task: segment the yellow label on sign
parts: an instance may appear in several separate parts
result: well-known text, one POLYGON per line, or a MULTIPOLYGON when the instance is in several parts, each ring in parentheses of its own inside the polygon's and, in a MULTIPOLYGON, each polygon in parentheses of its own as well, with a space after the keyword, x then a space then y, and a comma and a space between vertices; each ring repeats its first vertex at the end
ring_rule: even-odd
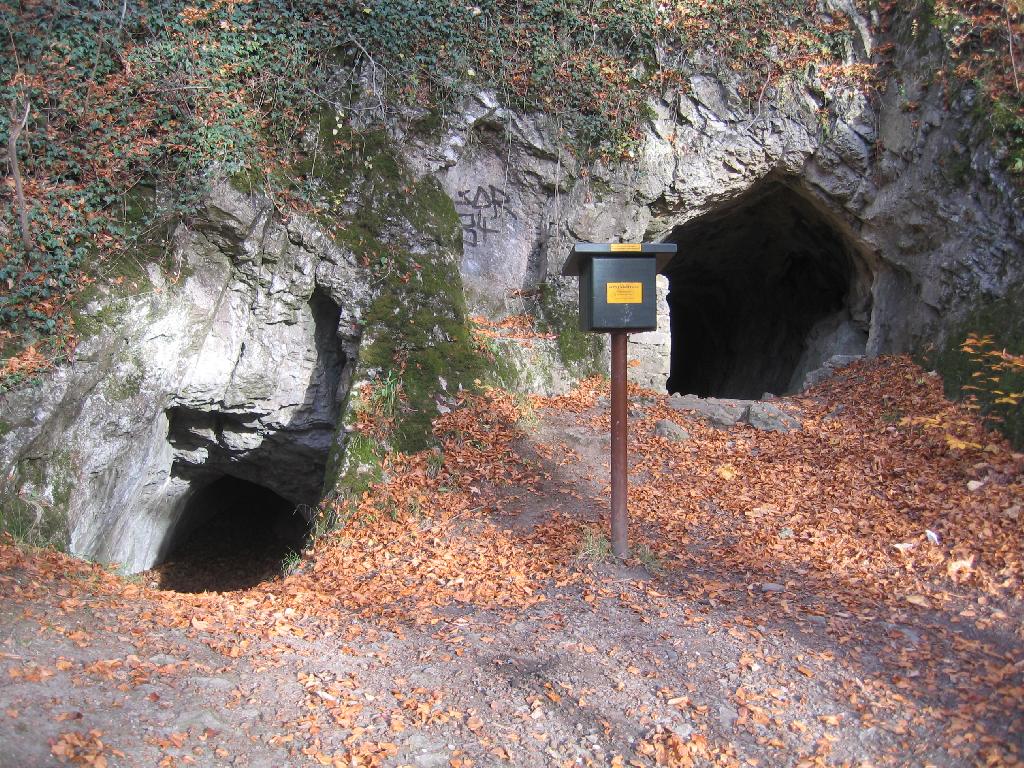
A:
POLYGON ((636 282, 609 282, 607 285, 607 304, 641 304, 643 301, 643 288, 642 283, 636 282))
POLYGON ((610 252, 642 252, 642 243, 617 243, 615 244, 610 244, 610 252))

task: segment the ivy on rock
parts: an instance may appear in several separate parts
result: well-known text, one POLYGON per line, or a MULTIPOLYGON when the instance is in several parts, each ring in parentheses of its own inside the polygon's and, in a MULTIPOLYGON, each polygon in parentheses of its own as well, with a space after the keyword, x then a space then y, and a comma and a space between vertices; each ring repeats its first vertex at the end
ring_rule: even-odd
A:
MULTIPOLYGON (((240 174, 290 159, 325 110, 343 125, 393 118, 397 104, 424 106, 443 118, 465 91, 491 87, 510 107, 553 115, 567 149, 589 157, 617 157, 632 152, 647 116, 646 98, 671 79, 657 61, 655 44, 720 48, 718 35, 707 35, 700 4, 658 6, 645 0, 535 0, 514 4, 491 0, 465 5, 432 0, 331 1, 279 0, 257 3, 162 1, 141 5, 73 0, 57 4, 0 4, 0 17, 9 33, 0 65, 0 134, 11 130, 10 105, 30 103, 30 117, 17 149, 33 243, 27 251, 14 241, 0 268, 0 316, 12 351, 65 327, 69 295, 120 251, 133 251, 156 217, 189 214, 211 174, 240 174), (159 187, 167 204, 139 221, 124 197, 140 185, 159 187)), ((794 6, 781 9, 800 34, 751 38, 750 49, 763 52, 821 47, 816 14, 794 6)), ((763 5, 763 0, 748 0, 720 11, 723 24, 745 36, 749 17, 736 10, 763 5)), ((18 212, 5 205, 0 213, 0 231, 15 232, 18 212)))

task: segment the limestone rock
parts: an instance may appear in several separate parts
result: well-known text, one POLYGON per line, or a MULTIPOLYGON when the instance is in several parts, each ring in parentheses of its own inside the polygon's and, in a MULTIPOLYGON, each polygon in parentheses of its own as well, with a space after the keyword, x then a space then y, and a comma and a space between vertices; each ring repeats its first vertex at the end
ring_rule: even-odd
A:
POLYGON ((867 334, 848 316, 839 315, 826 318, 818 323, 808 332, 805 342, 805 349, 793 373, 786 391, 788 393, 800 392, 812 384, 807 382, 809 375, 834 361, 832 368, 845 364, 840 359, 856 359, 864 355, 867 342, 867 334))
POLYGON ((371 295, 363 268, 325 238, 311 248, 312 226, 298 218, 287 224, 272 217, 269 203, 246 196, 225 183, 214 186, 205 208, 192 223, 180 225, 174 235, 174 258, 188 269, 179 285, 169 290, 100 302, 109 316, 96 335, 80 343, 76 364, 58 371, 41 389, 16 392, 5 397, 4 408, 13 429, 0 446, 0 461, 8 481, 5 491, 26 499, 42 499, 64 516, 69 551, 137 571, 158 562, 173 539, 195 523, 185 513, 190 501, 207 486, 225 475, 255 482, 296 505, 313 505, 320 498, 327 460, 359 345, 358 324, 371 295))
POLYGON ((656 297, 657 327, 655 331, 632 334, 629 336, 628 349, 630 364, 628 371, 629 380, 636 384, 660 392, 665 392, 670 371, 671 357, 671 341, 669 309, 667 299, 669 284, 668 280, 663 274, 656 277, 656 297))
POLYGON ((692 412, 715 427, 722 428, 730 428, 739 423, 750 405, 750 401, 721 399, 715 398, 702 398, 689 394, 687 395, 675 395, 668 398, 667 404, 676 410, 692 412))
MULTIPOLYGON (((201 520, 207 492, 225 477, 253 483, 308 514, 334 479, 326 470, 344 448, 343 408, 355 379, 368 310, 382 289, 353 255, 300 215, 281 220, 267 200, 247 196, 225 183, 215 185, 199 215, 179 225, 173 236, 172 260, 183 267, 180 282, 138 296, 108 297, 89 307, 99 331, 79 345, 75 364, 60 369, 40 387, 4 394, 1 406, 9 429, 0 441, 0 494, 35 527, 54 526, 71 553, 120 565, 131 573, 158 563, 201 520)), ((396 215, 386 237, 415 253, 424 266, 444 259, 444 247, 434 234, 414 232, 396 215)), ((434 300, 438 330, 444 327, 454 297, 434 300)), ((430 343, 447 344, 443 330, 430 343)))
POLYGON ((804 376, 802 385, 800 389, 805 390, 822 382, 834 375, 836 371, 862 358, 860 355, 834 355, 824 362, 822 366, 814 370, 810 371, 804 376))
POLYGON ((665 419, 661 419, 656 422, 654 432, 656 436, 662 437, 670 440, 674 442, 684 442, 690 440, 690 434, 686 429, 672 421, 665 419))
POLYGON ((754 402, 749 405, 743 415, 742 419, 745 423, 758 430, 785 433, 802 429, 802 424, 799 419, 773 404, 762 402, 754 402))
POLYGON ((493 358, 492 367, 496 379, 513 391, 546 396, 562 395, 568 392, 573 378, 566 369, 559 356, 557 341, 537 338, 523 339, 497 337, 489 340, 493 358))
POLYGON ((761 431, 788 432, 801 429, 802 425, 799 419, 773 403, 756 401, 712 398, 702 398, 689 394, 672 396, 667 399, 667 404, 676 410, 692 412, 711 425, 720 428, 727 429, 741 423, 747 424, 761 431))

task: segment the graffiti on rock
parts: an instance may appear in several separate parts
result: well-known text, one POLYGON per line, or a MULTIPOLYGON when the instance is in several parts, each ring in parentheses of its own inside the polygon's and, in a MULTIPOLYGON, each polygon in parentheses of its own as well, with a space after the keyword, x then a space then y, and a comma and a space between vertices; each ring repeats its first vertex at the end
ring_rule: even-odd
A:
POLYGON ((514 220, 518 217, 508 206, 510 199, 505 191, 492 185, 478 185, 475 190, 467 189, 457 191, 455 203, 461 223, 466 247, 474 247, 487 242, 488 236, 500 232, 498 225, 506 215, 514 220))

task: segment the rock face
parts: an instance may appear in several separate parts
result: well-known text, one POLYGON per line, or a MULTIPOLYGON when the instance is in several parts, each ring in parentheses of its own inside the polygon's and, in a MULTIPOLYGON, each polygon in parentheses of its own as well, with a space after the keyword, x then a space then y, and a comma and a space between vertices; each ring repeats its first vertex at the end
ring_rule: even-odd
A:
MULTIPOLYGON (((969 103, 969 90, 948 109, 926 45, 898 45, 892 83, 876 103, 857 91, 831 91, 811 73, 801 82, 768 83, 756 104, 741 98, 730 74, 692 70, 684 87, 654 98, 642 147, 632 163, 583 167, 556 142, 557 127, 547 115, 519 115, 485 92, 474 94, 440 135, 418 136, 391 125, 392 139, 418 178, 407 177, 386 153, 344 164, 352 147, 317 143, 319 164, 334 163, 345 184, 324 193, 328 221, 278 217, 269 201, 219 185, 200 214, 174 232, 171 276, 152 268, 146 293, 97 303, 86 312, 102 330, 79 346, 77 361, 37 387, 5 395, 0 403, 0 494, 6 515, 67 544, 72 552, 139 570, 159 561, 196 523, 195 499, 225 476, 265 488, 301 509, 315 503, 326 489, 369 482, 381 450, 423 447, 433 415, 454 403, 462 386, 486 375, 526 392, 561 393, 574 378, 608 370, 605 337, 578 331, 576 282, 559 274, 574 241, 672 241, 680 253, 658 281, 659 329, 631 337, 629 375, 636 384, 684 394, 671 402, 725 428, 740 423, 776 431, 799 429, 799 419, 771 404, 753 402, 761 393, 798 391, 858 356, 914 350, 942 339, 971 306, 1024 280, 1024 227, 1017 192, 1002 173, 969 103), (391 445, 356 444, 346 435, 362 385, 394 375, 404 388, 391 445), (497 340, 481 364, 466 322, 467 307, 488 316, 531 314, 543 333, 525 343, 497 340)), ((853 15, 859 38, 850 64, 872 49, 867 23, 853 15)), ((855 14, 853 3, 833 3, 836 13, 855 14)))
POLYGON ((97 332, 79 345, 75 361, 39 386, 3 395, 0 401, 0 496, 5 524, 13 521, 29 538, 65 544, 73 554, 120 564, 130 573, 154 565, 236 497, 266 499, 265 524, 292 538, 327 492, 355 493, 380 474, 380 457, 390 449, 416 450, 429 441, 431 421, 487 370, 471 336, 458 266, 459 230, 455 209, 434 180, 413 178, 386 143, 367 140, 358 152, 328 137, 317 146, 318 175, 298 164, 293 171, 313 193, 319 221, 298 215, 282 216, 270 200, 222 181, 208 193, 202 210, 175 228, 165 269, 150 263, 148 291, 89 303, 83 324, 97 332), (387 434, 356 435, 352 426, 378 387, 392 388, 387 434))
MULTIPOLYGON (((532 311, 543 317, 575 307, 575 284, 558 276, 573 241, 674 241, 680 253, 666 272, 671 320, 657 331, 670 347, 668 390, 707 396, 747 398, 799 390, 807 374, 833 357, 918 350, 941 339, 981 296, 998 297, 1024 278, 1024 226, 1017 193, 989 149, 984 126, 970 112, 970 93, 950 106, 935 74, 939 42, 914 40, 909 28, 894 30, 897 55, 892 80, 877 102, 856 90, 832 91, 812 75, 801 82, 769 83, 757 103, 741 98, 729 75, 694 70, 685 87, 655 99, 644 145, 636 160, 613 169, 599 164, 583 169, 553 142, 554 126, 546 115, 521 115, 503 107, 488 92, 476 95, 441 137, 400 136, 404 151, 418 170, 438 177, 459 211, 464 239, 462 270, 472 306, 491 312, 532 311)), ((832 3, 834 13, 851 17, 856 31, 848 61, 863 60, 873 47, 868 24, 849 3, 832 3)), ((631 370, 637 382, 657 382, 662 373, 631 370)))
POLYGON ((105 329, 79 346, 76 365, 59 371, 43 388, 8 396, 3 407, 11 431, 0 447, 5 496, 36 509, 63 509, 71 552, 120 564, 132 572, 156 563, 189 528, 188 501, 225 474, 257 484, 298 505, 314 505, 322 494, 326 464, 357 356, 360 321, 370 297, 365 271, 307 221, 295 217, 287 226, 274 219, 268 202, 246 197, 225 184, 215 189, 203 213, 192 226, 177 228, 173 250, 183 269, 180 285, 169 285, 157 269, 151 269, 152 289, 147 295, 113 302, 105 329))

